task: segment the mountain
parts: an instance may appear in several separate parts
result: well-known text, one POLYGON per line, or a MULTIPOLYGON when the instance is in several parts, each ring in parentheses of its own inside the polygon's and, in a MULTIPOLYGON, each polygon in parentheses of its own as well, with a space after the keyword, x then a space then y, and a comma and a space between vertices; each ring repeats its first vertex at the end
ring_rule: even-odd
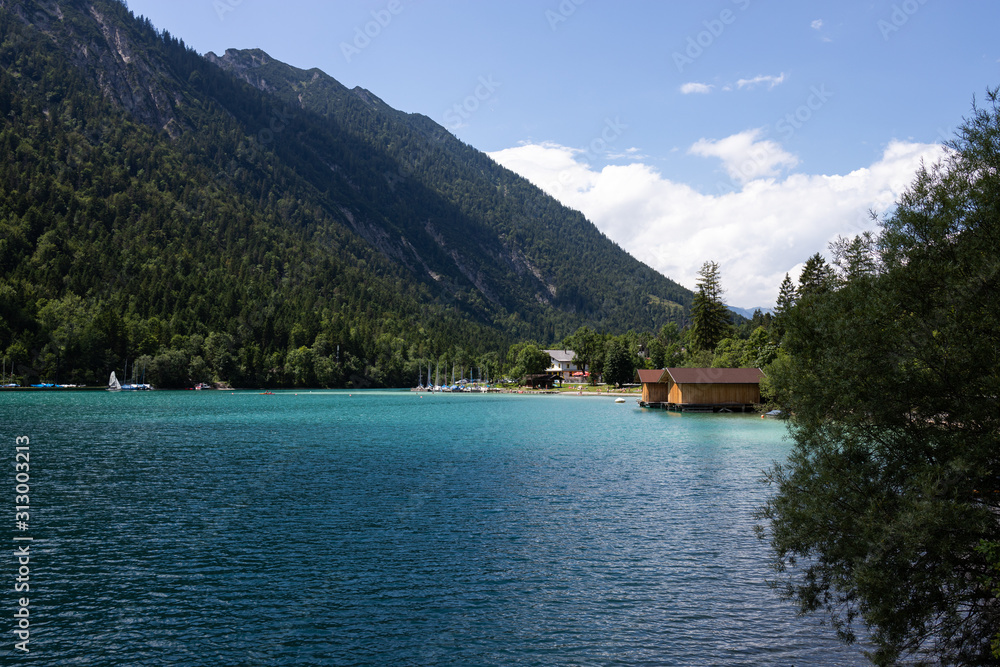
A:
MULTIPOLYGON (((378 202, 379 211, 355 210, 348 218, 352 228, 388 257, 405 264, 416 276, 450 275, 454 289, 472 289, 493 306, 522 313, 534 309, 542 316, 547 305, 568 313, 578 313, 601 327, 652 327, 652 319, 668 317, 673 311, 669 305, 656 314, 657 304, 685 302, 690 294, 625 254, 579 214, 565 208, 520 177, 460 141, 425 116, 398 112, 364 89, 349 90, 318 70, 300 70, 270 59, 263 51, 229 51, 221 58, 210 53, 208 59, 257 88, 279 98, 290 110, 311 112, 339 125, 350 141, 358 142, 390 161, 375 165, 376 177, 364 199, 378 202), (594 277, 606 281, 608 289, 594 289, 594 277), (611 294, 625 303, 605 303, 611 294)), ((314 160, 338 165, 334 147, 313 143, 314 160)))
POLYGON ((94 383, 129 359, 141 358, 164 385, 214 376, 243 384, 400 385, 416 381, 416 369, 431 361, 487 365, 517 339, 553 343, 585 324, 604 331, 650 330, 683 317, 692 293, 629 256, 583 217, 456 138, 426 116, 396 111, 365 89, 348 89, 321 71, 296 69, 253 49, 202 56, 113 0, 0 0, 0 144, 10 158, 0 169, 0 350, 21 376, 94 383))
POLYGON ((773 313, 773 309, 768 307, 757 307, 749 309, 732 306, 726 306, 729 310, 738 315, 749 320, 753 318, 755 312, 759 310, 763 314, 773 313))

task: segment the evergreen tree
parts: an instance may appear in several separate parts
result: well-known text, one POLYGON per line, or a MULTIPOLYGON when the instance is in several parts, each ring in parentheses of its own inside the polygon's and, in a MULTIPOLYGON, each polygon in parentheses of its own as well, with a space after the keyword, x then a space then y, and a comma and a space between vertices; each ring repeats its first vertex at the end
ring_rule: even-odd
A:
POLYGON ((632 354, 623 336, 616 336, 608 340, 605 351, 602 377, 605 383, 620 386, 632 381, 636 373, 637 361, 636 356, 632 354))
POLYGON ((127 360, 146 355, 162 386, 189 386, 196 376, 245 385, 413 386, 418 360, 441 356, 466 368, 481 354, 499 353, 515 340, 554 340, 557 334, 588 324, 597 337, 586 363, 600 369, 604 333, 683 320, 692 293, 632 258, 584 218, 422 116, 398 112, 311 70, 307 73, 256 53, 231 51, 211 62, 129 12, 119 0, 91 0, 86 3, 59 2, 60 20, 47 20, 48 11, 21 11, 23 3, 0 3, 0 147, 9 159, 0 162, 0 352, 22 382, 49 378, 79 384, 101 384, 127 360), (130 51, 129 62, 101 55, 130 51), (139 92, 127 81, 143 80, 139 92))
POLYGON ((780 317, 790 311, 794 305, 796 300, 796 288, 789 275, 786 273, 782 282, 779 288, 779 292, 774 313, 775 318, 780 317))
POLYGON ((833 270, 820 253, 816 253, 806 261, 799 279, 799 285, 797 291, 797 298, 801 300, 824 293, 833 288, 835 276, 833 270))
POLYGON ((837 269, 841 280, 847 281, 860 276, 877 274, 881 267, 881 262, 878 252, 876 236, 871 232, 867 231, 852 238, 839 238, 832 244, 831 249, 834 257, 833 264, 837 269))
POLYGON ((722 300, 723 291, 717 262, 706 261, 699 272, 700 277, 692 304, 693 338, 694 344, 699 350, 710 351, 714 350, 719 341, 726 337, 730 331, 729 312, 722 300))
POLYGON ((780 286, 773 317, 772 332, 775 341, 780 341, 785 331, 785 326, 784 321, 788 313, 795 304, 797 295, 795 286, 787 272, 780 286))
POLYGON ((854 639, 856 625, 864 625, 875 648, 870 657, 877 663, 998 664, 993 645, 1000 625, 1000 602, 996 594, 1000 535, 1000 413, 996 410, 1000 386, 1000 314, 995 295, 1000 293, 1000 115, 996 91, 989 92, 990 109, 979 109, 964 124, 944 164, 920 173, 880 232, 877 262, 851 261, 838 286, 818 290, 788 313, 784 362, 772 365, 773 385, 782 404, 792 415, 793 454, 769 474, 776 493, 761 511, 785 592, 805 611, 826 609, 844 639, 854 639))

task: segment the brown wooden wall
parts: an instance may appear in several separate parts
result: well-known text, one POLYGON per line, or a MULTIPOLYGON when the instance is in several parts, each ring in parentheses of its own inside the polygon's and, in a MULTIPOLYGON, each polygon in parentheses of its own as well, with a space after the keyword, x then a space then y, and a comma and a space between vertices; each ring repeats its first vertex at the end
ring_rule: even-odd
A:
POLYGON ((759 384, 745 384, 722 383, 718 384, 671 384, 666 402, 680 404, 710 404, 715 405, 731 403, 738 404, 753 404, 760 403, 760 391, 759 384))
POLYGON ((643 383, 642 388, 642 401, 648 403, 664 403, 669 401, 669 391, 672 383, 643 383))

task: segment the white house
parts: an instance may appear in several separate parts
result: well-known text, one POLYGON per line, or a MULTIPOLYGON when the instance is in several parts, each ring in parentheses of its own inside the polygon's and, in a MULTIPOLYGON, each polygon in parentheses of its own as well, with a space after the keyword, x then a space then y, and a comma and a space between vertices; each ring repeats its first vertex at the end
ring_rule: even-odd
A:
POLYGON ((574 378, 578 381, 582 381, 584 376, 573 362, 575 356, 575 352, 571 350, 554 350, 548 349, 543 351, 550 355, 550 366, 546 369, 546 373, 553 374, 558 374, 564 382, 573 381, 573 373, 580 373, 574 378))

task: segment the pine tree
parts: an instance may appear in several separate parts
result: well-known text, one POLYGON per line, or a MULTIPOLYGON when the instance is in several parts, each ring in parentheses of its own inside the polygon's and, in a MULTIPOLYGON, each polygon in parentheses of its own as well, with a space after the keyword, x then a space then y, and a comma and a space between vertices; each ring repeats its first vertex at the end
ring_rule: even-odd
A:
POLYGON ((774 313, 775 317, 779 317, 785 314, 794 306, 796 299, 796 289, 787 272, 779 288, 779 292, 774 313))
POLYGON ((723 288, 722 290, 718 262, 706 261, 699 272, 700 279, 697 285, 697 291, 692 301, 693 339, 695 347, 700 350, 712 351, 721 339, 726 337, 730 329, 729 312, 722 300, 723 288))
POLYGON ((833 270, 820 253, 816 253, 806 261, 799 279, 799 285, 797 293, 799 301, 829 291, 834 285, 834 274, 833 270))
POLYGON ((772 332, 775 340, 779 342, 785 331, 785 321, 790 310, 794 307, 797 296, 797 291, 787 272, 779 288, 779 293, 776 304, 772 326, 772 332))
POLYGON ((922 170, 884 224, 874 256, 865 237, 846 244, 839 283, 827 287, 821 263, 815 260, 805 285, 816 290, 788 313, 783 347, 788 363, 772 366, 771 379, 790 415, 794 448, 787 463, 775 467, 768 476, 776 491, 759 514, 770 521, 767 532, 785 593, 804 611, 826 609, 842 637, 853 640, 855 627, 863 626, 875 664, 998 664, 1000 660, 1000 575, 1000 412, 1000 313, 995 296, 1000 290, 1000 107, 997 91, 989 91, 992 109, 980 110, 964 124, 942 165, 922 170))

